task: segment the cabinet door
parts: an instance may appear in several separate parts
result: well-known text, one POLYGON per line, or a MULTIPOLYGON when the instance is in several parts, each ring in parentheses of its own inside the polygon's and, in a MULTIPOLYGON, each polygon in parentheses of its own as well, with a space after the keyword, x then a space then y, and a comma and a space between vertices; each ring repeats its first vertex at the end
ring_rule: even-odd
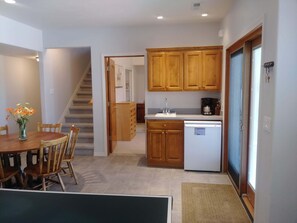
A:
POLYGON ((203 82, 203 88, 206 90, 220 90, 221 84, 221 69, 222 63, 221 54, 221 50, 205 50, 207 51, 203 51, 203 79, 202 84, 203 82))
POLYGON ((185 61, 184 68, 185 66, 184 85, 184 90, 200 90, 202 87, 202 75, 203 70, 202 57, 202 52, 200 51, 189 51, 184 53, 185 61))
POLYGON ((163 52, 152 52, 148 54, 148 85, 149 91, 165 91, 166 89, 166 85, 165 66, 165 53, 163 52))
POLYGON ((147 152, 148 164, 151 165, 161 165, 165 163, 165 131, 163 130, 154 130, 148 129, 147 134, 147 152))
POLYGON ((166 160, 168 164, 168 166, 181 167, 183 167, 184 161, 184 135, 183 130, 167 130, 166 133, 166 160))
POLYGON ((167 52, 166 55, 166 61, 165 59, 166 66, 165 70, 166 74, 166 87, 167 91, 182 91, 183 87, 183 53, 181 52, 167 52))

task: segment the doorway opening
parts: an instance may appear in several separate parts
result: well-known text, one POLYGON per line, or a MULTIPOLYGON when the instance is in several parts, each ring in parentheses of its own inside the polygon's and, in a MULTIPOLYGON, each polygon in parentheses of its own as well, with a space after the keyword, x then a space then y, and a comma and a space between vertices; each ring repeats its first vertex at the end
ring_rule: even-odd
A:
POLYGON ((106 92, 106 98, 108 143, 108 154, 130 154, 145 155, 145 122, 144 118, 145 112, 145 78, 144 55, 137 55, 135 56, 113 56, 105 57, 106 92))

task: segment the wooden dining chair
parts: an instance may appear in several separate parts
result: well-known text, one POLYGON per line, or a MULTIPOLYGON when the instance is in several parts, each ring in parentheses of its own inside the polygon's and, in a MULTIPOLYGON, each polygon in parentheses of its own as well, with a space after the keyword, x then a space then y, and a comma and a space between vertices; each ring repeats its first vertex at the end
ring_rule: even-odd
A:
POLYGON ((0 135, 8 135, 8 126, 6 125, 4 126, 0 126, 0 135))
MULTIPOLYGON (((56 123, 52 124, 48 123, 44 123, 38 122, 37 125, 37 131, 40 132, 55 132, 60 133, 62 128, 62 123, 56 123)), ((33 165, 33 157, 36 157, 36 164, 38 161, 38 150, 33 150, 27 153, 27 165, 33 165)))
POLYGON ((40 132, 55 132, 60 133, 62 128, 62 123, 59 123, 51 124, 38 122, 37 125, 37 131, 40 132))
POLYGON ((21 184, 22 187, 23 183, 22 178, 20 172, 18 168, 16 167, 7 166, 4 162, 5 158, 4 160, 3 154, 0 154, 0 188, 4 187, 3 186, 3 183, 10 180, 14 177, 17 179, 15 180, 21 184))
POLYGON ((42 189, 45 191, 47 187, 51 185, 50 183, 59 183, 63 191, 65 191, 65 187, 60 175, 61 168, 61 164, 67 147, 68 139, 68 135, 61 138, 53 140, 45 141, 41 140, 39 152, 39 156, 38 163, 25 167, 24 171, 26 175, 25 180, 25 186, 27 186, 28 178, 33 177, 41 178, 42 182, 42 189), (55 176, 57 177, 57 181, 55 181, 51 178, 55 176), (45 157, 45 153, 47 154, 45 157))
POLYGON ((76 144, 78 137, 78 136, 80 129, 72 125, 72 127, 70 129, 69 137, 68 146, 66 150, 65 155, 63 159, 63 162, 66 163, 67 166, 62 166, 62 168, 63 172, 67 175, 69 175, 74 178, 75 184, 78 184, 77 176, 76 175, 73 166, 72 161, 74 160, 74 156, 76 144), (68 169, 68 173, 67 171, 68 169))
MULTIPOLYGON (((1 158, 3 162, 3 163, 4 166, 8 166, 10 164, 9 159, 9 157, 12 155, 8 154, 3 154, 1 158)), ((8 126, 6 125, 4 126, 0 126, 0 135, 8 135, 8 126)))
MULTIPOLYGON (((3 164, 5 167, 10 166, 16 166, 19 165, 15 162, 20 162, 20 160, 18 159, 20 159, 19 155, 15 154, 2 154, 2 158, 3 164), (11 158, 13 158, 14 162, 14 165, 11 164, 10 159, 11 158)), ((8 135, 9 131, 8 129, 8 125, 4 125, 6 126, 0 126, 0 135, 8 135)))

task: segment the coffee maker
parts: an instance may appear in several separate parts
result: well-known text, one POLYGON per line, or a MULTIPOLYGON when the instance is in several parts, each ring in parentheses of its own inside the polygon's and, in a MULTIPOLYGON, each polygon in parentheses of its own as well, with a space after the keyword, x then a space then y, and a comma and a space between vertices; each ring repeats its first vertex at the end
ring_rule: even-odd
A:
POLYGON ((201 98, 201 111, 202 115, 215 115, 215 109, 218 103, 219 99, 215 98, 201 98))

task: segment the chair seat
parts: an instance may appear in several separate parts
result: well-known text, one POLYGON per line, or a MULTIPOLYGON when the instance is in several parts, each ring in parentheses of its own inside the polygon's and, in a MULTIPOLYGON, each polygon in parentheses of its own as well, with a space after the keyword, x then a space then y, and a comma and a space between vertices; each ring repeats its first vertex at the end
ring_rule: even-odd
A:
POLYGON ((61 168, 56 171, 48 173, 46 170, 47 170, 47 166, 48 164, 47 162, 43 162, 42 173, 40 173, 40 165, 38 164, 30 165, 26 167, 25 167, 24 171, 27 175, 31 175, 32 176, 37 177, 41 175, 45 176, 44 177, 48 176, 53 175, 61 171, 61 168))
POLYGON ((0 179, 0 182, 4 182, 11 178, 11 176, 13 176, 17 174, 19 170, 17 168, 11 167, 7 167, 5 168, 4 169, 4 177, 0 179))
POLYGON ((64 161, 71 161, 74 159, 70 156, 72 155, 65 154, 63 160, 64 161))

